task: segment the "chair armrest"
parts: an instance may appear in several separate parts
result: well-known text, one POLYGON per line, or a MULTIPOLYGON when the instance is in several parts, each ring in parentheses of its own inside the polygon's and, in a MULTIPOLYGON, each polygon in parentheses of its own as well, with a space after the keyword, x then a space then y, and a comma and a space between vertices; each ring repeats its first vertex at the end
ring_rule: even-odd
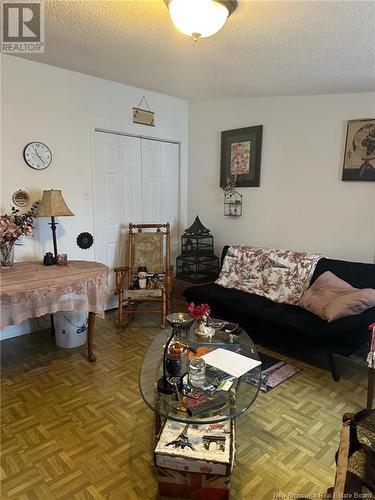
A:
POLYGON ((116 273, 121 272, 127 272, 129 271, 129 267, 127 266, 121 266, 123 267, 118 267, 114 268, 114 272, 116 273))
POLYGON ((336 474, 335 478, 335 482, 333 490, 333 498, 344 498, 343 494, 344 494, 346 476, 348 467, 349 452, 350 444, 350 421, 349 419, 344 422, 341 432, 339 448, 337 458, 336 474))
POLYGON ((114 293, 117 295, 119 291, 122 287, 124 281, 127 275, 129 275, 130 268, 128 266, 125 266, 121 267, 117 267, 114 269, 115 275, 116 273, 115 280, 116 287, 114 293))

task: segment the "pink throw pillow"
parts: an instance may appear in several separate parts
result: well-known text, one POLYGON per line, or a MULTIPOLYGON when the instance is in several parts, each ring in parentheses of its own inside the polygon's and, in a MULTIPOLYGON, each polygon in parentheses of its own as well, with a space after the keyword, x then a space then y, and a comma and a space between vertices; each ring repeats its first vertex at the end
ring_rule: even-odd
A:
POLYGON ((332 273, 328 271, 318 277, 316 281, 304 293, 299 304, 300 306, 313 313, 330 322, 346 316, 355 315, 359 314, 368 309, 375 306, 375 289, 369 288, 359 289, 352 286, 332 273))

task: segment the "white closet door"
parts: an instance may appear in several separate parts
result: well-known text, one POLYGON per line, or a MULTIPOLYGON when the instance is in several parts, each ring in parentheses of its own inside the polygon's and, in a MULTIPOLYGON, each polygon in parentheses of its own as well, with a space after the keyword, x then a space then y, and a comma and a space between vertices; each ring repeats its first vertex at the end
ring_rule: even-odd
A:
POLYGON ((109 277, 110 288, 114 289, 114 267, 126 264, 125 260, 126 238, 129 222, 142 221, 141 157, 141 140, 137 138, 100 132, 94 132, 94 170, 93 168, 95 243, 96 260, 105 264, 110 268, 109 277))
POLYGON ((161 142, 161 163, 162 167, 161 176, 162 192, 162 220, 171 224, 171 248, 172 262, 174 262, 179 252, 179 228, 178 224, 179 214, 179 144, 161 142))
POLYGON ((173 260, 176 255, 178 247, 178 214, 179 208, 178 204, 179 186, 178 176, 179 170, 179 145, 155 140, 142 139, 142 164, 143 220, 146 223, 164 223, 169 222, 171 225, 171 248, 173 260))
MULTIPOLYGON (((126 265, 126 244, 129 223, 159 223, 171 222, 171 250, 173 263, 178 253, 179 246, 178 233, 178 199, 179 146, 175 144, 101 132, 94 132, 93 177, 95 244, 96 260, 109 266, 109 287, 114 290, 114 267, 126 265)), ((114 295, 107 304, 108 309, 116 306, 114 295)))
POLYGON ((162 218, 162 175, 161 152, 161 141, 142 139, 142 177, 143 223, 160 223, 165 221, 162 218))

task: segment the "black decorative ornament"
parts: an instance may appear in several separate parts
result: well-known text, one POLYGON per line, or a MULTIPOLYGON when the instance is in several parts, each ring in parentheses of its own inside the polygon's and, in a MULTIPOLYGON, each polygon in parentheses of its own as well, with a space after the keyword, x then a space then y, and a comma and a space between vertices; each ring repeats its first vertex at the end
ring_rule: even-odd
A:
POLYGON ((76 241, 77 241, 77 245, 82 249, 86 249, 90 248, 93 244, 94 238, 93 240, 93 236, 90 233, 86 232, 84 232, 79 234, 76 241))

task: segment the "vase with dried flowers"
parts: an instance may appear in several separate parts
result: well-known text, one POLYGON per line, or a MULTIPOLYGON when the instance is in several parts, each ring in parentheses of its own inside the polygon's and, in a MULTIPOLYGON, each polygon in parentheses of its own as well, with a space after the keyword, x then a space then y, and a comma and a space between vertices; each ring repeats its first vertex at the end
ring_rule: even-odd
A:
POLYGON ((226 195, 230 195, 234 193, 236 189, 236 184, 238 175, 236 174, 232 177, 228 177, 226 180, 226 186, 223 188, 226 195))
POLYGON ((28 212, 21 213, 16 207, 11 207, 11 213, 2 215, 0 217, 0 262, 1 268, 12 268, 14 261, 14 244, 20 236, 26 236, 32 234, 34 227, 34 219, 36 210, 38 203, 34 203, 28 212))
POLYGON ((209 317, 211 312, 210 306, 208 304, 204 304, 196 305, 193 302, 188 305, 188 314, 196 319, 197 325, 194 332, 198 335, 208 337, 212 337, 215 332, 214 328, 208 326, 209 317))

